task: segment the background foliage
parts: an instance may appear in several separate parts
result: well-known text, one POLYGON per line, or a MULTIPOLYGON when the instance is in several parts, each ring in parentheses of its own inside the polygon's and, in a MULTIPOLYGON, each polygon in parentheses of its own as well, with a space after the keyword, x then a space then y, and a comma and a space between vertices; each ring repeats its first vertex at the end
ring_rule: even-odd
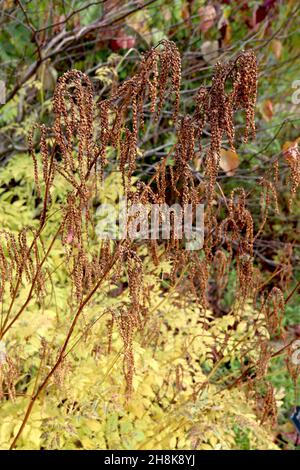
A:
MULTIPOLYGON (((297 1, 219 1, 211 2, 179 0, 73 2, 15 1, 1 1, 0 63, 0 79, 6 82, 6 104, 0 109, 0 216, 1 228, 16 232, 28 225, 38 227, 42 204, 36 196, 32 162, 27 151, 27 135, 35 122, 50 125, 53 119, 52 96, 58 76, 71 69, 81 70, 92 79, 97 100, 109 97, 119 84, 135 73, 142 53, 166 38, 175 41, 182 57, 181 112, 189 113, 193 111, 195 91, 202 85, 209 86, 213 67, 217 60, 227 60, 243 49, 253 48, 257 56, 259 67, 259 85, 256 117, 257 139, 244 145, 241 137, 244 119, 242 112, 238 117, 236 155, 224 141, 221 171, 217 178, 228 200, 233 187, 242 186, 250 195, 256 231, 260 223, 260 180, 270 163, 279 161, 278 214, 271 205, 264 231, 254 244, 256 264, 269 290, 275 285, 281 287, 286 297, 299 280, 299 199, 295 198, 290 207, 290 170, 285 154, 299 139, 299 106, 292 102, 293 82, 300 79, 299 60, 299 6, 297 1)), ((146 253, 142 252, 146 283, 151 286, 150 310, 153 316, 147 330, 135 336, 133 346, 135 358, 134 391, 131 399, 126 401, 123 374, 123 343, 119 333, 113 330, 110 346, 109 320, 101 318, 104 312, 128 301, 129 294, 126 280, 113 291, 108 283, 85 313, 72 344, 69 356, 41 396, 18 443, 18 448, 119 449, 250 449, 295 448, 297 436, 288 418, 297 398, 295 387, 286 370, 283 356, 273 358, 266 376, 275 388, 275 397, 279 413, 276 422, 269 417, 262 424, 261 415, 267 390, 262 390, 260 399, 235 381, 242 373, 241 346, 254 335, 253 320, 258 315, 252 304, 238 314, 232 306, 236 277, 235 268, 229 274, 229 288, 221 299, 215 285, 210 285, 209 308, 200 314, 191 292, 186 302, 182 302, 183 291, 173 288, 162 278, 173 268, 166 263, 157 267, 146 253), (227 350, 220 361, 218 355, 225 335, 231 335, 227 350), (194 399, 196 384, 201 384, 200 393, 194 399), (210 319, 209 328, 205 327, 204 316, 210 319)), ((32 303, 5 341, 5 351, 14 358, 16 370, 11 372, 15 387, 5 391, 0 407, 0 447, 7 449, 20 424, 28 399, 34 390, 40 374, 40 354, 54 354, 64 337, 70 320, 68 301, 71 285, 67 270, 62 263, 61 247, 56 244, 46 266, 53 274, 53 285, 42 305, 32 303), (47 352, 43 351, 44 338, 48 341, 47 352)), ((139 143, 139 155, 135 177, 147 182, 154 172, 156 163, 168 154, 175 142, 171 102, 164 107, 158 122, 151 122, 139 143)), ((103 186, 95 205, 108 200, 116 203, 121 187, 114 150, 110 148, 103 186)), ((51 216, 44 235, 46 240, 56 230, 59 210, 69 191, 63 179, 58 178, 51 193, 51 216)), ((289 339, 299 338, 299 295, 297 290, 285 310, 284 327, 289 339)), ((270 337, 261 317, 261 332, 278 350, 282 345, 279 337, 270 337)), ((202 154, 199 150, 193 163, 195 178, 201 179, 202 154)), ((209 146, 210 136, 208 131, 203 138, 203 150, 209 146)), ((18 304, 22 304, 27 290, 19 291, 18 304)), ((252 361, 259 360, 258 351, 252 350, 252 361)))

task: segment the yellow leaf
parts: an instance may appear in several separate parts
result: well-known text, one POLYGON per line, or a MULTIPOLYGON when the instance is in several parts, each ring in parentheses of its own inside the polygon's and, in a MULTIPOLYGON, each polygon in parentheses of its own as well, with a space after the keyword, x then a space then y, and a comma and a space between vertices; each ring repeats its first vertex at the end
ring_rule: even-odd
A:
POLYGON ((208 444, 203 443, 203 444, 200 445, 200 449, 203 450, 213 450, 212 446, 208 444))
POLYGON ((271 43, 271 47, 272 51, 277 59, 279 60, 282 54, 282 43, 278 39, 274 39, 271 43))
POLYGON ((9 442, 11 435, 12 429, 14 426, 13 422, 7 419, 4 420, 3 419, 1 424, 0 431, 0 445, 2 449, 3 445, 3 444, 9 442))
POLYGON ((229 45, 231 41, 232 31, 231 25, 228 23, 229 24, 225 24, 225 32, 223 40, 223 45, 229 45))
POLYGON ((141 10, 136 12, 136 13, 129 16, 126 21, 127 25, 128 25, 142 36, 148 34, 149 34, 149 22, 151 18, 150 17, 149 13, 145 10, 141 10))
POLYGON ((287 141, 283 144, 282 149, 283 155, 287 161, 291 161, 295 160, 300 157, 299 156, 298 141, 300 140, 299 138, 294 141, 287 141))
POLYGON ((84 449, 91 450, 95 449, 95 444, 92 439, 90 439, 87 437, 83 437, 81 438, 81 442, 82 444, 84 449))
POLYGON ((40 442, 41 432, 40 428, 33 427, 30 429, 30 433, 29 438, 32 443, 33 443, 36 448, 39 448, 40 446, 40 442))
POLYGON ((92 431, 98 432, 101 428, 101 423, 98 421, 92 419, 88 419, 87 421, 86 419, 86 423, 89 429, 92 431))
POLYGON ((129 409, 133 415, 139 418, 139 419, 142 418, 145 412, 145 408, 142 401, 140 399, 133 402, 129 405, 129 409))

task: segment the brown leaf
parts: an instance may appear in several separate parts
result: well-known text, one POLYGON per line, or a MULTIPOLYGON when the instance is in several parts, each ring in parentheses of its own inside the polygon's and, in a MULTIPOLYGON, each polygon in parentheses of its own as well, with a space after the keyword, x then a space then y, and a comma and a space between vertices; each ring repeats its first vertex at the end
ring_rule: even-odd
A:
POLYGON ((220 28, 219 27, 222 37, 222 42, 223 46, 225 46, 229 45, 231 41, 232 31, 230 24, 226 22, 224 22, 220 28))
POLYGON ((262 110, 262 114, 265 121, 269 122, 272 118, 274 113, 273 110, 273 104, 271 100, 265 100, 263 103, 262 110))
POLYGON ((187 5, 184 5, 181 10, 181 16, 183 20, 189 20, 190 18, 190 14, 189 9, 187 5))
POLYGON ((220 156, 220 166, 227 174, 227 175, 231 176, 235 174, 235 170, 239 167, 239 159, 238 155, 235 151, 231 150, 221 149, 220 156))

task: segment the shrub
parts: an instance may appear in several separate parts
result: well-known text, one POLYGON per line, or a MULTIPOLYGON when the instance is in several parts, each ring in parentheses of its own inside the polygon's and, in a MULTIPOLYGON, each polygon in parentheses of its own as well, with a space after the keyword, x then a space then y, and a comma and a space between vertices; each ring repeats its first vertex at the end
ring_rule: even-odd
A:
MULTIPOLYGON (((31 225, 1 232, 0 261, 1 276, 0 297, 2 304, 0 337, 6 348, 1 356, 0 377, 1 412, 3 424, 0 439, 2 447, 21 448, 236 448, 244 431, 249 448, 276 448, 272 435, 279 399, 266 376, 271 359, 289 349, 282 324, 284 309, 294 290, 285 299, 279 285, 269 288, 255 264, 254 241, 264 229, 271 204, 277 209, 276 180, 278 166, 271 166, 261 181, 262 199, 260 224, 256 227, 249 208, 251 197, 243 187, 234 187, 227 197, 217 179, 224 138, 234 153, 234 115, 241 110, 245 113, 245 143, 250 132, 255 137, 254 113, 257 89, 257 65, 254 53, 246 50, 227 63, 216 63, 211 85, 198 90, 193 115, 181 115, 180 110, 180 56, 174 42, 164 41, 144 55, 136 74, 124 82, 104 101, 95 100, 91 81, 82 72, 71 70, 58 79, 54 95, 54 126, 36 125, 29 136, 29 151, 33 160, 35 191, 29 196, 16 189, 19 199, 9 201, 23 208, 21 196, 27 205, 28 219, 39 210, 31 225), (203 249, 186 250, 185 240, 175 238, 175 218, 171 219, 171 234, 168 240, 134 240, 129 237, 99 241, 95 207, 107 199, 116 204, 122 191, 128 208, 137 203, 144 205, 177 203, 184 207, 189 204, 195 213, 197 205, 205 204, 205 232, 203 249), (136 177, 140 140, 147 127, 157 123, 168 96, 172 104, 172 123, 176 141, 165 158, 158 163, 148 180, 136 177), (216 312, 215 300, 222 301, 228 292, 230 279, 234 281, 230 288, 234 294, 227 312, 216 312), (273 350, 269 339, 275 336, 281 338, 285 345, 280 352, 273 350), (202 163, 201 174, 192 168, 196 150, 201 152, 202 163), (211 134, 208 148, 200 149, 204 128, 211 134)), ((296 383, 298 370, 286 355, 288 370, 296 383)), ((293 165, 292 192, 294 197, 298 182, 293 165)), ((5 171, 17 164, 12 161, 5 171)))

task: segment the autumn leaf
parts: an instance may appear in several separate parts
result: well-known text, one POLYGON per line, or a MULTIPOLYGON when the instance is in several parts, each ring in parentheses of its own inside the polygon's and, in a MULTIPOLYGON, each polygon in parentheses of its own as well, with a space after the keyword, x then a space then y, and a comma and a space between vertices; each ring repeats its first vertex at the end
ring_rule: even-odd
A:
POLYGON ((186 21, 190 19, 190 14, 189 9, 187 5, 185 5, 182 7, 181 14, 182 19, 186 21))
POLYGON ((227 175, 231 176, 235 174, 235 170, 238 168, 239 164, 239 158, 236 152, 232 150, 221 149, 220 156, 220 166, 227 174, 227 175))
POLYGON ((206 41, 202 44, 201 48, 201 52, 204 60, 208 63, 214 65, 217 61, 218 57, 219 45, 217 40, 213 41, 206 41))
POLYGON ((262 109, 262 115, 265 121, 269 122, 272 118, 274 113, 273 108, 273 104, 271 100, 266 100, 263 102, 262 109))
POLYGON ((217 14, 214 6, 210 5, 207 5, 209 6, 201 7, 198 12, 200 19, 200 29, 203 33, 204 32, 208 31, 214 24, 216 19, 217 14))
POLYGON ((41 82, 43 86, 44 90, 51 91, 53 91, 55 87, 57 79, 58 74, 55 68, 51 65, 50 60, 48 60, 43 63, 42 63, 38 69, 37 73, 37 77, 41 82))
POLYGON ((299 158, 299 154, 298 143, 300 141, 300 137, 293 141, 288 141, 283 144, 282 149, 283 155, 284 157, 287 161, 296 160, 299 158))
POLYGON ((279 60, 282 54, 282 46, 283 48, 281 41, 277 39, 274 39, 271 43, 271 49, 275 56, 277 60, 279 60))
POLYGON ((230 25, 227 21, 223 21, 222 25, 221 23, 219 28, 222 38, 222 45, 225 46, 230 44, 231 40, 232 33, 232 29, 230 25))
POLYGON ((135 13, 127 18, 126 23, 129 26, 143 37, 144 35, 148 35, 150 33, 149 22, 151 18, 149 14, 150 13, 145 10, 140 10, 135 13))

